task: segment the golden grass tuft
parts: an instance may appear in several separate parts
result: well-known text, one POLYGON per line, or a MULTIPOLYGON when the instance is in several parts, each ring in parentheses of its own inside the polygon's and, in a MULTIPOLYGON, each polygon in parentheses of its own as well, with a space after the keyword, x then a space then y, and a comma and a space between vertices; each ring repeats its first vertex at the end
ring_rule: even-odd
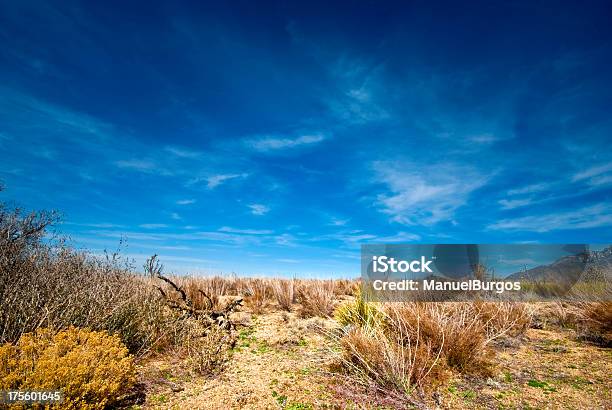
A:
POLYGON ((289 312, 292 310, 293 303, 295 302, 296 293, 295 292, 295 280, 279 279, 272 281, 272 289, 276 300, 280 309, 289 312))
POLYGON ((596 344, 606 347, 612 347, 612 302, 608 301, 598 301, 596 302, 583 302, 578 305, 578 314, 577 327, 579 336, 596 344))
POLYGON ((307 281, 301 281, 298 291, 298 300, 301 304, 300 316, 304 318, 313 317, 332 317, 335 306, 335 282, 332 280, 309 280, 307 281))
POLYGON ((244 281, 244 291, 246 296, 245 298, 246 306, 250 308, 253 313, 260 314, 264 312, 268 306, 270 301, 272 292, 270 291, 268 282, 263 279, 255 278, 257 279, 249 279, 244 281))
POLYGON ((342 354, 340 366, 357 380, 367 385, 374 383, 381 389, 390 389, 409 394, 415 389, 432 389, 445 380, 451 371, 491 376, 493 367, 491 343, 502 337, 517 336, 526 330, 530 321, 530 313, 522 304, 498 303, 440 303, 406 302, 375 303, 359 298, 341 305, 335 310, 335 318, 343 326, 339 338, 342 354))

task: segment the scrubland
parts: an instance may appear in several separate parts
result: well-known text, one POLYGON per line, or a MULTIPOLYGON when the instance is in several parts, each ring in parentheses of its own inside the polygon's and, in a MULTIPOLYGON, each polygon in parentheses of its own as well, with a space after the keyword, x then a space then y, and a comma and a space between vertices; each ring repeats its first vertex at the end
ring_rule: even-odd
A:
POLYGON ((72 249, 60 239, 48 236, 55 217, 52 213, 25 213, 0 205, 0 390, 62 389, 66 399, 59 408, 258 408, 281 409, 357 408, 610 408, 612 317, 611 302, 523 303, 497 302, 368 302, 357 280, 315 280, 268 278, 175 276, 165 270, 155 256, 141 269, 133 266, 116 253, 100 257, 72 249))

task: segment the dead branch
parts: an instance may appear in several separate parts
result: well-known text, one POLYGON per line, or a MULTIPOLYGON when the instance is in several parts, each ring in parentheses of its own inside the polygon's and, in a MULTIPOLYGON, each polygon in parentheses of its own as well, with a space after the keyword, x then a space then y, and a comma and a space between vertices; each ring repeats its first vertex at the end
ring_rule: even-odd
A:
POLYGON ((191 300, 183 289, 177 285, 171 280, 160 273, 157 273, 157 278, 169 284, 180 296, 182 300, 186 305, 190 307, 193 306, 191 300))
POLYGON ((214 310, 214 304, 211 298, 207 293, 200 289, 197 290, 204 298, 208 305, 202 309, 198 309, 194 307, 194 303, 182 287, 177 284, 171 279, 163 275, 163 266, 157 258, 157 255, 154 255, 145 262, 144 267, 145 271, 150 277, 158 279, 169 285, 171 289, 174 293, 179 295, 180 299, 173 298, 160 286, 156 286, 167 306, 171 308, 179 311, 200 321, 209 327, 215 324, 221 328, 229 331, 233 330, 237 327, 230 319, 230 314, 236 309, 242 305, 242 299, 238 299, 229 303, 221 310, 214 310))
POLYGON ((230 313, 236 308, 242 306, 243 299, 241 298, 231 302, 225 307, 224 311, 229 314, 230 313))
POLYGON ((212 300, 203 290, 199 289, 198 288, 199 293, 206 299, 209 305, 208 307, 211 311, 213 309, 214 305, 213 301, 212 300))

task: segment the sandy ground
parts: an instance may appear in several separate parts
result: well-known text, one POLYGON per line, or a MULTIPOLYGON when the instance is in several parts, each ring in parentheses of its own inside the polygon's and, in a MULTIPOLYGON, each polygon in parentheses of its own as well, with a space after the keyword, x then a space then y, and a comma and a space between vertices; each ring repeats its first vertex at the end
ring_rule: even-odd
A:
POLYGON ((543 330, 529 329, 523 341, 518 347, 500 348, 497 355, 496 377, 486 380, 466 380, 458 379, 451 382, 444 393, 444 408, 535 409, 612 409, 611 389, 612 385, 612 350, 602 348, 576 341, 573 332, 568 330, 543 330))
MULTIPOLYGON (((375 397, 360 387, 352 385, 340 376, 330 375, 330 366, 334 358, 334 342, 325 334, 332 331, 335 325, 332 319, 300 319, 293 313, 274 312, 260 315, 243 314, 238 344, 224 370, 218 376, 204 377, 180 369, 173 360, 165 359, 150 360, 141 365, 141 375, 147 386, 147 398, 142 408, 161 409, 259 409, 378 408, 414 408, 410 403, 390 404, 381 396, 375 397)), ((457 376, 440 388, 436 397, 426 397, 426 403, 421 408, 468 409, 612 409, 611 389, 612 385, 612 350, 597 347, 576 340, 571 330, 544 330, 530 329, 522 339, 496 347, 497 355, 494 377, 486 379, 457 376)))
POLYGON ((147 394, 145 408, 208 409, 234 408, 239 409, 277 409, 281 408, 298 409, 337 407, 340 403, 331 395, 326 383, 329 378, 328 370, 332 357, 330 340, 324 334, 334 326, 333 320, 314 319, 300 319, 293 313, 276 312, 263 315, 254 315, 247 320, 248 326, 240 328, 238 342, 230 361, 220 375, 213 377, 201 377, 173 372, 174 364, 157 360, 145 364, 143 371, 153 378, 162 377, 171 383, 157 382, 147 394), (177 389, 177 385, 184 389, 173 393, 172 388, 177 389))

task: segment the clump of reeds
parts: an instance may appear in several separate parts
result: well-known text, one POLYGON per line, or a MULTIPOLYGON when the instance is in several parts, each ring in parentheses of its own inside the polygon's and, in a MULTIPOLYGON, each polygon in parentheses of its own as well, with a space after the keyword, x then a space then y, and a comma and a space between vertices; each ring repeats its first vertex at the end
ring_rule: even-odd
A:
POLYGON ((268 306, 272 293, 269 288, 269 285, 266 280, 258 278, 253 279, 248 279, 244 281, 244 290, 246 306, 250 308, 253 313, 259 314, 264 312, 268 306))
POLYGON ((577 328, 579 336, 584 339, 605 347, 612 347, 612 302, 608 300, 599 301, 583 302, 577 304, 578 311, 577 328))
POLYGON ((272 287, 274 295, 280 309, 288 312, 292 310, 293 303, 295 303, 296 292, 295 291, 295 280, 278 279, 272 281, 272 287))
POLYGON ((300 313, 300 317, 329 317, 333 315, 335 304, 335 281, 331 280, 309 280, 300 282, 298 290, 298 300, 302 306, 300 313))
POLYGON ((490 347, 492 342, 498 338, 517 335, 526 330, 530 320, 530 312, 523 305, 506 303, 444 303, 402 302, 372 303, 359 296, 355 300, 337 307, 335 317, 343 327, 338 338, 342 351, 340 366, 357 380, 369 385, 374 383, 382 389, 390 389, 409 394, 415 389, 433 388, 442 381, 453 371, 464 373, 491 375, 493 351, 490 347))

